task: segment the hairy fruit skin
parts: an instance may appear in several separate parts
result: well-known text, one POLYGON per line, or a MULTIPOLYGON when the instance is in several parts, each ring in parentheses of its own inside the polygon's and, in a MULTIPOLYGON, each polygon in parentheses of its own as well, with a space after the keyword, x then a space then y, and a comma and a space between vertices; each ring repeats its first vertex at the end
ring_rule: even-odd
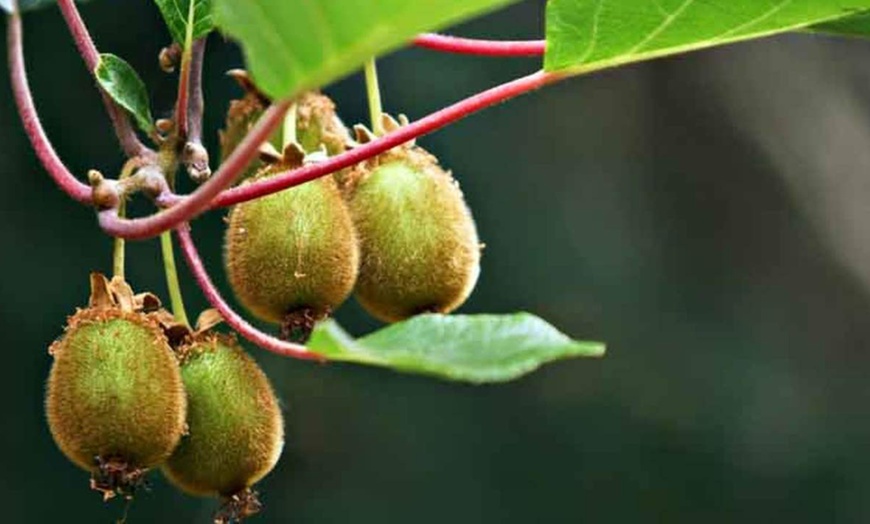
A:
POLYGON ((420 313, 433 312, 447 313, 459 307, 469 296, 479 276, 480 246, 474 221, 457 184, 450 174, 442 170, 434 157, 417 147, 398 149, 357 167, 351 175, 349 192, 351 207, 361 246, 361 266, 356 288, 356 296, 361 305, 376 318, 389 322, 398 321, 420 313))
POLYGON ((321 316, 329 313, 349 296, 356 280, 359 260, 359 248, 350 213, 335 180, 331 176, 323 178, 252 201, 237 205, 230 212, 225 242, 225 263, 230 284, 238 299, 256 317, 269 322, 280 323, 292 312, 307 309, 321 316))
POLYGON ((334 102, 328 97, 316 91, 310 91, 301 95, 296 102, 297 111, 296 120, 296 139, 306 153, 312 153, 324 147, 330 157, 344 152, 351 140, 349 131, 337 116, 334 102))
POLYGON ((100 461, 111 460, 121 462, 129 468, 148 469, 162 462, 172 453, 185 429, 186 400, 178 364, 157 322, 143 314, 103 308, 82 309, 70 318, 64 336, 50 347, 54 359, 47 385, 46 411, 51 434, 61 450, 73 463, 96 474, 100 461))
POLYGON ((279 404, 267 377, 252 358, 230 337, 209 336, 180 350, 182 363, 181 371, 188 397, 188 420, 189 431, 162 469, 171 482, 187 493, 202 496, 217 496, 230 497, 250 487, 270 472, 279 459, 283 447, 284 429, 279 404))

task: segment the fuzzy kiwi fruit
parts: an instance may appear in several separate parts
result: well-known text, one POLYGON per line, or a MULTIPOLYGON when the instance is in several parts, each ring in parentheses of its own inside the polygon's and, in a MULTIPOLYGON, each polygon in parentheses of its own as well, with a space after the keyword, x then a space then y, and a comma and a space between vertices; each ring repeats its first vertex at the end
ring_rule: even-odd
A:
MULTIPOLYGON (((236 206, 230 211, 225 241, 225 264, 230 284, 238 300, 255 316, 265 321, 282 325, 285 337, 301 342, 306 340, 315 322, 327 316, 350 295, 356 279, 359 257, 358 243, 349 211, 336 181, 331 177, 324 177, 314 181, 236 206)), ((273 171, 282 169, 285 164, 278 164, 265 170, 252 180, 258 180, 272 175, 273 171)))
POLYGON ((480 246, 474 221, 456 181, 439 166, 436 158, 417 146, 404 146, 358 165, 350 175, 349 196, 352 214, 360 242, 361 262, 355 294, 360 304, 373 316, 387 322, 398 321, 420 313, 433 312, 447 313, 459 307, 469 296, 479 276, 480 246))
POLYGON ((320 150, 322 146, 330 157, 344 152, 351 140, 348 129, 337 116, 334 102, 328 97, 316 91, 309 91, 300 96, 296 102, 296 140, 307 154, 320 150))
MULTIPOLYGON (((350 133, 337 115, 333 101, 328 97, 317 91, 308 91, 298 97, 294 105, 296 109, 296 120, 295 139, 305 153, 313 153, 324 149, 329 156, 344 152, 351 141, 350 133)), ((257 89, 245 71, 234 70, 229 73, 239 84, 245 93, 241 99, 231 101, 227 114, 225 127, 220 133, 221 159, 225 160, 236 148, 263 114, 270 103, 269 99, 257 89)), ((257 159, 246 171, 243 178, 254 175, 268 163, 257 159)), ((282 130, 277 130, 269 141, 272 147, 279 148, 283 141, 282 130)))
POLYGON ((267 377, 253 359, 242 349, 234 338, 222 335, 206 334, 178 350, 188 402, 188 433, 162 468, 170 482, 191 495, 223 497, 226 506, 223 510, 236 519, 256 511, 259 507, 251 487, 271 471, 279 459, 283 447, 284 431, 280 406, 267 377))
POLYGON ((186 400, 178 364, 158 323, 145 314, 106 308, 87 308, 79 311, 69 319, 65 334, 50 347, 54 359, 47 384, 46 411, 50 431, 59 448, 73 462, 94 475, 93 486, 109 497, 114 494, 130 494, 144 471, 164 461, 178 444, 185 427, 186 400))

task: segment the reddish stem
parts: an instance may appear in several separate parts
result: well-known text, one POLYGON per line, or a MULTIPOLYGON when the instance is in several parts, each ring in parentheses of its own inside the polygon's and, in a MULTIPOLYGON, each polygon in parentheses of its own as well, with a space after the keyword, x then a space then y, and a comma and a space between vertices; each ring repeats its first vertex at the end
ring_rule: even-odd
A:
POLYGON ((545 54, 546 40, 510 41, 500 41, 472 39, 429 33, 419 35, 412 41, 416 46, 443 52, 484 56, 512 56, 516 57, 523 56, 539 56, 545 54))
POLYGON ((324 357, 310 351, 304 346, 280 340, 260 331, 246 321, 228 305, 212 282, 202 262, 191 236, 189 224, 183 222, 176 230, 184 257, 194 277, 209 303, 220 312, 227 324, 246 339, 260 347, 279 355, 301 359, 325 361, 324 357))
POLYGON ((151 237, 173 228, 195 216, 208 208, 212 200, 223 190, 234 182, 247 166, 258 154, 259 148, 282 122, 290 103, 286 101, 269 108, 251 131, 214 175, 189 196, 182 198, 175 198, 166 194, 158 196, 158 203, 167 204, 171 202, 175 204, 170 208, 148 217, 135 219, 123 219, 118 217, 116 208, 101 212, 98 217, 101 226, 109 235, 131 239, 139 239, 151 237))
POLYGON ((12 88, 15 101, 26 133, 36 154, 43 166, 60 188, 76 201, 90 205, 92 192, 89 186, 79 181, 67 168, 60 159, 46 135, 33 102, 32 96, 27 78, 23 52, 22 26, 20 13, 16 11, 9 16, 8 25, 8 55, 12 88))
MULTIPOLYGON (((78 50, 91 74, 94 75, 100 59, 99 53, 83 21, 73 0, 58 0, 58 4, 78 50)), ((115 129, 118 139, 125 153, 129 157, 140 156, 150 151, 138 138, 126 112, 113 101, 110 96, 100 89, 100 93, 107 111, 115 129)))
POLYGON ((179 80, 175 113, 175 121, 176 131, 178 135, 182 140, 186 140, 188 131, 188 115, 189 93, 191 66, 191 57, 192 50, 184 50, 182 56, 183 56, 179 75, 179 80))
POLYGON ((562 74, 538 72, 532 74, 487 90, 429 115, 387 135, 321 162, 309 165, 255 182, 227 190, 220 194, 212 204, 212 208, 227 206, 254 199, 280 191, 338 171, 375 156, 394 147, 441 128, 476 112, 566 77, 562 74))
POLYGON ((192 47, 192 53, 189 78, 189 101, 187 117, 188 127, 187 139, 200 144, 202 137, 202 124, 204 109, 204 101, 202 85, 202 79, 206 41, 206 36, 194 41, 192 47))

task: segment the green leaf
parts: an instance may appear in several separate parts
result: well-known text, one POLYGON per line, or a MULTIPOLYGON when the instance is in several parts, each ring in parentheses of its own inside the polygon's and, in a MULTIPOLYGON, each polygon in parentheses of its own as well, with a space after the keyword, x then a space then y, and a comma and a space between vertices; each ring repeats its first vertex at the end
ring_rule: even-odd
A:
MULTIPOLYGON (((212 0, 155 0, 174 40, 180 44, 184 45, 188 22, 188 15, 191 1, 194 2, 193 30, 192 35, 194 39, 200 38, 208 34, 214 29, 212 0)), ((246 4, 246 0, 236 0, 246 4)))
MULTIPOLYGON (((57 3, 57 0, 19 0, 18 4, 22 12, 33 10, 54 5, 57 3)), ((0 9, 10 13, 12 12, 13 0, 0 0, 0 9)), ((82 3, 89 0, 77 0, 78 3, 82 3)))
POLYGON ((101 87, 112 99, 132 115, 141 129, 147 133, 153 132, 154 127, 154 120, 151 113, 149 99, 145 85, 135 70, 126 61, 112 54, 101 54, 99 62, 95 70, 95 75, 101 87))
POLYGON ((577 74, 682 52, 694 50, 795 30, 861 13, 870 9, 870 0, 548 0, 546 20, 547 51, 545 57, 545 69, 577 74))
POLYGON ((316 88, 336 80, 361 67, 366 60, 403 45, 419 32, 435 30, 515 1, 509 0, 314 0, 305 1, 275 0, 214 0, 214 16, 219 27, 240 41, 245 51, 247 66, 259 88, 272 97, 285 98, 306 89, 316 88))
POLYGON ((426 314, 395 324, 356 340, 349 335, 332 319, 317 326, 307 346, 331 360, 366 364, 453 380, 477 383, 503 382, 517 378, 536 369, 547 362, 572 357, 601 357, 606 350, 602 343, 574 341, 540 318, 526 312, 508 315, 450 315, 426 314))
POLYGON ((864 13, 843 18, 835 21, 817 25, 810 28, 811 31, 842 36, 870 37, 870 13, 864 13))

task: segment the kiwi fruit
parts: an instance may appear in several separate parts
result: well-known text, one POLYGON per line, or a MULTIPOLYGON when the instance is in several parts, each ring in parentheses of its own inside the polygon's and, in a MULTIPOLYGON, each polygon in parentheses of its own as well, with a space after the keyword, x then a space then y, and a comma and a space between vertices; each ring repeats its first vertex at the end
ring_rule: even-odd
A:
POLYGON ((69 319, 64 335, 51 345, 49 352, 54 358, 47 384, 46 409, 49 428, 58 447, 73 463, 92 473, 92 487, 103 492, 106 499, 116 494, 130 495, 139 484, 145 471, 164 461, 177 445, 185 429, 186 399, 178 364, 157 321, 145 314, 113 308, 92 307, 80 310, 69 319))
POLYGON ((260 506, 250 488, 272 470, 282 453, 284 435, 283 420, 279 404, 267 377, 253 359, 242 349, 233 337, 206 333, 178 351, 188 404, 188 433, 162 467, 169 481, 190 495, 223 497, 226 506, 220 511, 232 521, 256 512, 260 506))
POLYGON ((450 173, 442 170, 434 156, 414 145, 406 145, 357 165, 349 176, 348 197, 360 244, 361 260, 355 295, 359 303, 373 316, 383 321, 394 322, 425 312, 449 313, 461 305, 470 294, 478 278, 481 247, 474 221, 459 186, 450 173))
MULTIPOLYGON (((349 211, 336 181, 331 176, 322 178, 234 207, 229 214, 225 240, 225 262, 229 283, 240 303, 259 319, 281 325, 285 338, 304 343, 317 321, 326 317, 349 296, 355 283, 359 260, 358 243, 349 211)), ((301 151, 290 146, 285 155, 286 160, 265 169, 251 180, 259 180, 301 162, 301 151), (289 160, 291 150, 295 151, 295 159, 289 160)))
POLYGON ((296 101, 296 140, 306 153, 312 153, 324 148, 328 156, 333 156, 344 152, 351 140, 348 129, 337 116, 334 102, 328 97, 316 91, 310 91, 301 95, 296 101))
MULTIPOLYGON (((317 91, 308 91, 299 96, 295 102, 296 135, 295 140, 306 154, 324 151, 329 157, 342 153, 352 141, 348 130, 336 114, 335 105, 330 98, 317 91)), ((243 98, 231 101, 227 114, 225 128, 219 133, 222 161, 229 157, 259 119, 270 104, 270 100, 258 90, 244 70, 233 70, 228 73, 238 82, 244 93, 243 98)), ((269 164, 271 159, 261 158, 253 162, 240 179, 247 178, 255 174, 269 164)), ((284 141, 282 129, 273 134, 268 143, 276 152, 284 141)))

